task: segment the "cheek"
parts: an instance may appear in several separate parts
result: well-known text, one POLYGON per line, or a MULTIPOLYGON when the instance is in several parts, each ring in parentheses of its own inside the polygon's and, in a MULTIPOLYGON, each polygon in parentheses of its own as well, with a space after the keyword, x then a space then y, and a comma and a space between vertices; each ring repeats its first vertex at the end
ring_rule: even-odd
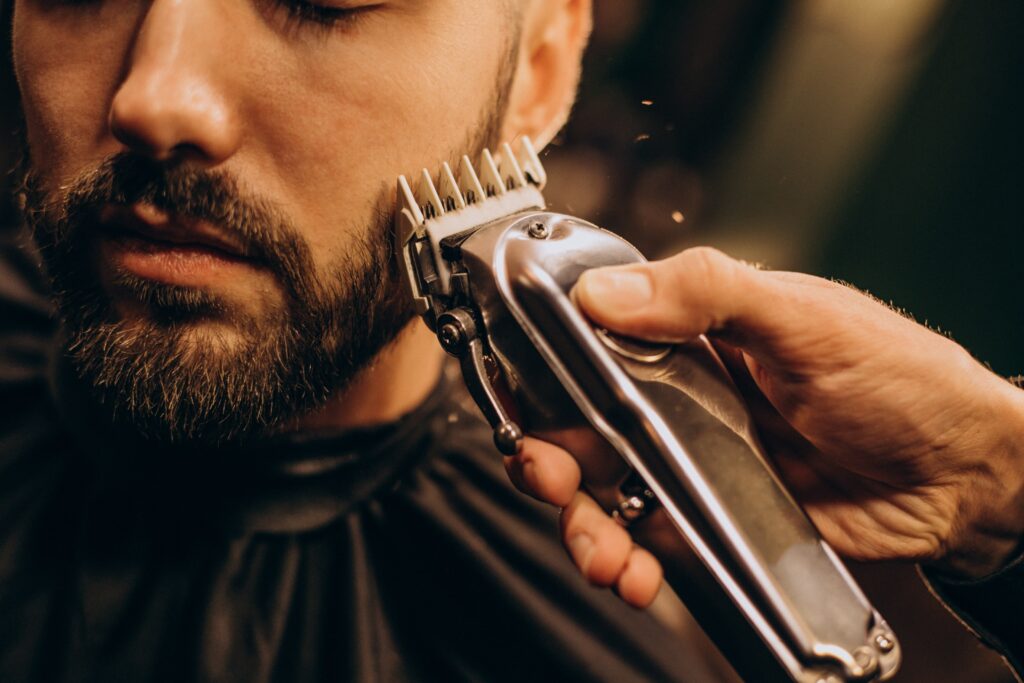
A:
POLYGON ((263 96, 254 100, 246 118, 256 124, 249 134, 263 147, 259 165, 270 166, 279 188, 274 189, 276 196, 288 198, 293 215, 300 211, 308 240, 317 252, 330 258, 345 249, 347 235, 373 224, 372 214, 383 187, 392 193, 399 173, 414 174, 424 166, 436 170, 441 162, 472 151, 464 148, 493 101, 503 54, 504 28, 491 22, 454 17, 420 18, 421 26, 436 20, 446 31, 423 31, 396 18, 387 33, 403 36, 401 40, 376 35, 370 27, 347 43, 342 39, 317 51, 295 50, 261 67, 263 96), (463 37, 479 44, 451 49, 451 35, 463 37))
POLYGON ((132 17, 98 16, 84 22, 79 14, 74 21, 67 11, 40 10, 31 2, 18 3, 13 23, 12 52, 25 118, 26 131, 34 166, 48 187, 65 182, 83 170, 90 167, 112 151, 113 143, 107 132, 108 107, 117 85, 117 78, 131 39, 132 17))

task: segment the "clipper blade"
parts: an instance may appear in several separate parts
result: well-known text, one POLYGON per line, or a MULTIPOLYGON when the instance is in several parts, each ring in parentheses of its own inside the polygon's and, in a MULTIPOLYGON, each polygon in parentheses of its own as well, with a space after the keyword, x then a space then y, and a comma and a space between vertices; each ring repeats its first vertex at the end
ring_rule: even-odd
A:
POLYGON ((440 170, 435 174, 424 168, 414 190, 405 175, 399 177, 399 185, 397 214, 407 210, 416 224, 421 225, 426 222, 506 194, 530 187, 542 190, 546 184, 547 174, 529 137, 521 137, 518 156, 508 143, 503 144, 497 155, 484 148, 476 167, 467 155, 460 159, 457 176, 448 163, 443 163, 440 170))
POLYGON ((546 207, 541 191, 547 182, 546 172, 530 139, 523 136, 518 142, 518 155, 510 144, 503 144, 496 155, 485 148, 476 167, 467 155, 460 158, 457 175, 446 161, 436 174, 424 168, 414 188, 404 174, 398 178, 396 214, 396 247, 399 264, 404 266, 410 291, 421 315, 432 309, 429 297, 449 294, 449 274, 441 255, 440 242, 445 238, 520 212, 546 207))

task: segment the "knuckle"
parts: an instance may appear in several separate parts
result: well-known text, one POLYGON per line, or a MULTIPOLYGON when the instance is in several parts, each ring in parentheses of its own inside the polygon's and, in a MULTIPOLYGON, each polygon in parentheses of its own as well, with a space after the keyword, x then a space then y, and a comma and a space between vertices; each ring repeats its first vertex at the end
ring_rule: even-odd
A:
POLYGON ((588 512, 586 508, 587 499, 587 495, 577 490, 568 503, 562 510, 560 517, 560 524, 563 536, 567 538, 581 528, 587 524, 588 512))
POLYGON ((730 288, 739 268, 739 263, 716 248, 702 246, 688 249, 673 257, 660 263, 656 268, 655 283, 662 289, 661 294, 676 299, 684 298, 692 304, 704 305, 711 301, 716 293, 730 288))
POLYGON ((702 276, 706 279, 714 279, 726 273, 737 265, 736 261, 717 249, 705 245, 686 249, 674 258, 679 266, 678 270, 685 270, 697 276, 702 276))
POLYGON ((600 587, 609 587, 615 585, 620 572, 620 568, 604 560, 603 562, 599 555, 591 565, 588 574, 585 578, 591 583, 600 587))
POLYGON ((628 603, 633 606, 642 609, 650 606, 658 595, 660 584, 659 580, 633 572, 627 570, 620 579, 617 586, 619 595, 628 603))
POLYGON ((610 536, 599 539, 593 562, 590 565, 587 578, 593 583, 603 586, 611 586, 617 582, 625 569, 628 558, 628 548, 624 549, 618 539, 610 536))

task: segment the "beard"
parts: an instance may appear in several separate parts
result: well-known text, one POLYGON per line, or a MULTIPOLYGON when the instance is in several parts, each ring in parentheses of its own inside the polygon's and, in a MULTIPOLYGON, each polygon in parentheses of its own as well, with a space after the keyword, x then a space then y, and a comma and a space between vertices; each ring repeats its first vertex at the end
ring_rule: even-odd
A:
POLYGON ((242 193, 237 182, 225 173, 157 162, 130 152, 113 156, 69 185, 59 197, 46 194, 32 171, 25 176, 25 216, 41 254, 62 322, 61 341, 65 358, 115 424, 131 428, 147 438, 170 443, 197 442, 220 444, 272 433, 317 407, 346 387, 413 318, 411 303, 393 266, 389 192, 381 191, 371 225, 348 239, 344 257, 319 274, 308 245, 286 216, 266 200, 242 193), (170 215, 211 222, 238 241, 247 257, 273 274, 283 293, 282 303, 261 314, 248 313, 208 290, 164 284, 121 273, 112 278, 118 290, 143 307, 147 315, 125 318, 118 313, 94 266, 98 212, 103 205, 128 206, 146 203, 170 215), (198 328, 211 322, 230 327, 231 339, 198 328))
MULTIPOLYGON (((130 151, 115 155, 60 190, 48 192, 33 168, 28 150, 22 160, 22 211, 41 255, 61 319, 61 340, 65 358, 115 426, 125 427, 151 439, 169 443, 224 444, 279 433, 344 390, 414 318, 413 304, 394 256, 393 183, 382 184, 369 224, 349 237, 342 258, 318 273, 309 245, 287 215, 271 201, 248 192, 228 173, 157 160, 130 151), (118 313, 94 266, 98 213, 103 206, 128 206, 146 203, 169 215, 210 222, 237 241, 246 255, 273 274, 284 294, 282 304, 263 316, 248 314, 207 290, 165 284, 121 274, 111 284, 144 308, 147 315, 126 319, 118 313), (211 320, 231 327, 231 343, 198 328, 211 320)), ((518 59, 518 33, 511 36, 491 97, 452 160, 467 151, 476 155, 498 143, 518 59)))

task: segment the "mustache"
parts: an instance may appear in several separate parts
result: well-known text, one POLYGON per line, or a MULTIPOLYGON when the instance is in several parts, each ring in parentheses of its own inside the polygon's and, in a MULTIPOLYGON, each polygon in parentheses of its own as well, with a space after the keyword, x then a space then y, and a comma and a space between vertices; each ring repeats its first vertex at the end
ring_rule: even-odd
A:
POLYGON ((128 152, 123 152, 107 158, 95 168, 75 178, 58 194, 47 195, 30 173, 23 186, 32 199, 27 203, 42 215, 29 216, 29 223, 37 228, 36 237, 41 246, 59 247, 82 242, 95 232, 100 209, 107 205, 131 206, 137 204, 148 204, 170 216, 208 222, 234 239, 249 258, 272 271, 296 297, 315 285, 313 262, 309 247, 284 213, 267 200, 242 190, 239 182, 225 171, 204 169, 177 163, 166 163, 128 152))

